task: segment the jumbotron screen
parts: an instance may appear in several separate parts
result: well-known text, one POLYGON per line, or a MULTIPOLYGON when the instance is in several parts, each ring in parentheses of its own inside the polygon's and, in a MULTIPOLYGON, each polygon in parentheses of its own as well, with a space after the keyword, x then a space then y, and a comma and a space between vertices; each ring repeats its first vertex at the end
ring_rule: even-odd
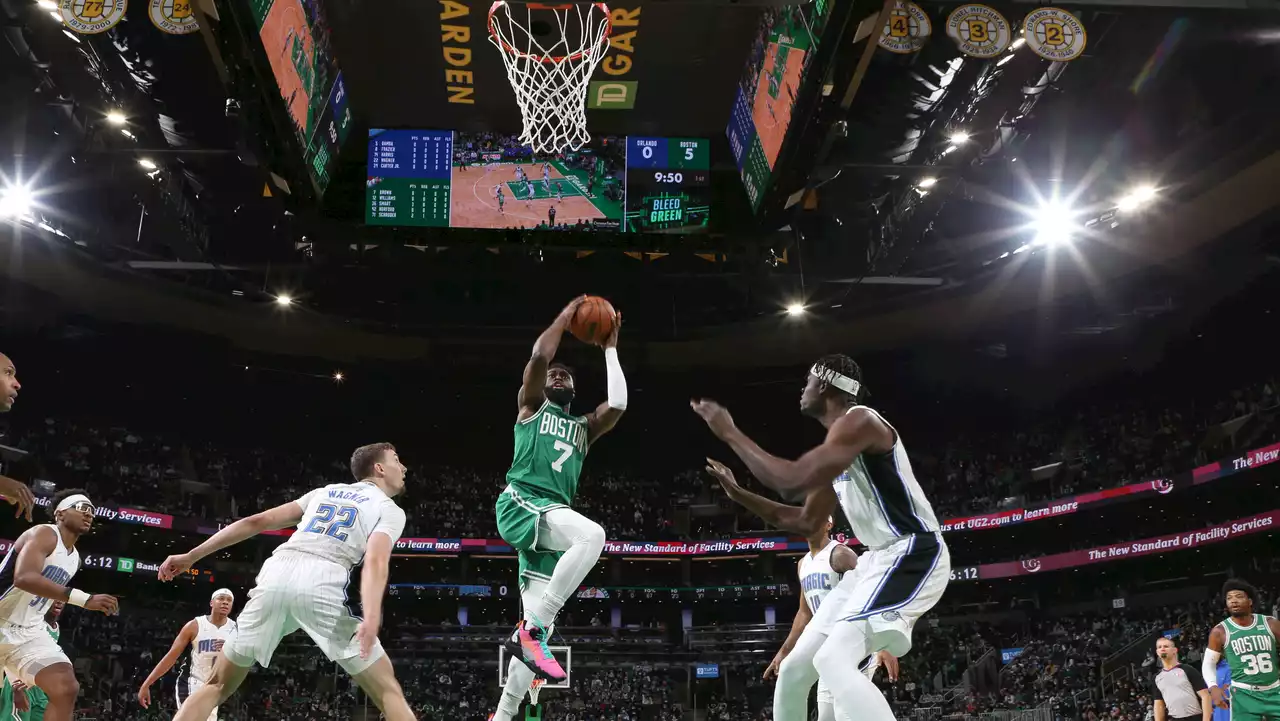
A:
POLYGON ((708 139, 635 137, 602 137, 577 151, 538 155, 510 135, 439 130, 371 130, 369 137, 365 222, 370 225, 433 227, 682 233, 705 231, 709 221, 709 143, 708 139))

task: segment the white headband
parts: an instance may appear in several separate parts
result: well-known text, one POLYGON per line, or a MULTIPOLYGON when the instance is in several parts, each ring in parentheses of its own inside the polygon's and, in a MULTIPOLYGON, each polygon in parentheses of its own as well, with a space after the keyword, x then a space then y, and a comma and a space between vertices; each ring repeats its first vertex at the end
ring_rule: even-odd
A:
POLYGON ((809 373, 821 381, 827 383, 847 392, 856 397, 859 393, 861 386, 860 382, 854 379, 844 375, 835 370, 822 365, 814 363, 809 373))
POLYGON ((231 597, 234 602, 234 596, 233 592, 229 589, 225 588, 220 588, 212 594, 211 600, 218 598, 220 596, 227 596, 231 597))
POLYGON ((63 499, 55 509, 55 513, 66 510, 79 503, 84 502, 93 505, 89 498, 85 495, 81 494, 73 494, 63 499))

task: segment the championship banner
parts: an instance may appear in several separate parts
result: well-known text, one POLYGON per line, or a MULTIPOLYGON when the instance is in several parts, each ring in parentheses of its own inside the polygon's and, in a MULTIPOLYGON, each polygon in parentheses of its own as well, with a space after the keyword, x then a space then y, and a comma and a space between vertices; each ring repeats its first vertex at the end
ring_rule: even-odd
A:
POLYGON ((1060 570, 1098 563, 1165 553, 1171 551, 1195 548, 1212 543, 1217 543, 1260 532, 1272 532, 1280 522, 1280 510, 1274 510, 1266 513, 1194 531, 1164 535, 1131 542, 1105 545, 1078 551, 1073 551, 1024 560, 980 565, 978 569, 978 580, 985 580, 1035 574, 1044 571, 1060 570))

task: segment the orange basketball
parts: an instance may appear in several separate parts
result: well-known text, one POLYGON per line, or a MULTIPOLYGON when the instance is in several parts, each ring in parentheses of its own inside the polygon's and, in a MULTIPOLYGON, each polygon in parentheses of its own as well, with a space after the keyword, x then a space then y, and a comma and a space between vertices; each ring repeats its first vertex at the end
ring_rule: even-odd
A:
POLYGON ((602 344, 613 331, 616 320, 616 311, 608 300, 597 296, 588 296, 578 308, 570 324, 570 332, 581 341, 594 344, 602 344))

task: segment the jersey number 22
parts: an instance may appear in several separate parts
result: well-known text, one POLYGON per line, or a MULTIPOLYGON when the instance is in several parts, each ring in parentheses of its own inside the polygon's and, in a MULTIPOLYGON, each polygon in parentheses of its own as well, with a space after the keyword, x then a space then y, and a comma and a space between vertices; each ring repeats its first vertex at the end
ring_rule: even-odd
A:
POLYGON ((339 507, 331 504, 320 504, 315 514, 303 532, 321 533, 332 537, 340 541, 347 541, 348 535, 342 530, 353 527, 357 514, 357 508, 350 506, 343 506, 339 507))

